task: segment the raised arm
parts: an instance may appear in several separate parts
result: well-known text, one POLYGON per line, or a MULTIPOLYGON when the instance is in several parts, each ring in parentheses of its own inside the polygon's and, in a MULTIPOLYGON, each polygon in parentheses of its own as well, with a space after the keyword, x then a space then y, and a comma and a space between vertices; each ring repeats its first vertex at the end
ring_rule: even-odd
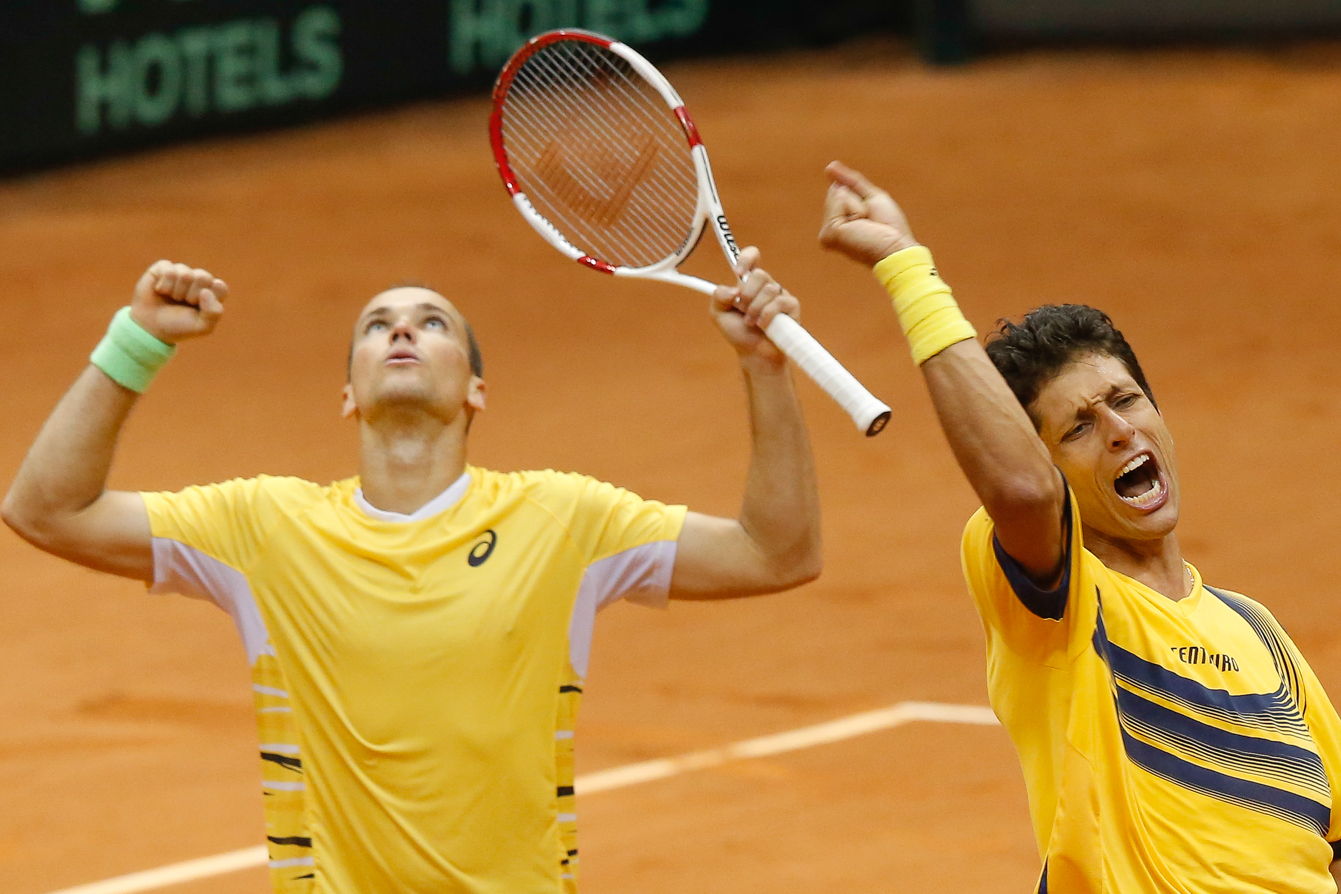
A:
POLYGON ((679 539, 670 592, 675 599, 718 599, 777 592, 817 578, 821 567, 818 495, 808 435, 785 356, 762 333, 777 313, 799 314, 799 303, 758 266, 758 249, 747 248, 741 255, 738 271, 745 279, 739 288, 719 288, 710 305, 717 324, 739 356, 749 404, 752 453, 742 508, 736 520, 689 512, 679 539))
MULTIPOLYGON (((946 292, 934 319, 927 315, 929 303, 917 304, 916 297, 933 292, 939 281, 934 269, 912 269, 890 282, 905 333, 909 335, 940 423, 960 467, 995 523, 996 536, 1004 549, 1039 583, 1050 584, 1059 574, 1064 545, 1061 524, 1066 492, 1061 478, 1031 420, 970 330, 950 325, 958 311, 946 292), (912 294, 899 295, 901 288, 912 294)), ((869 267, 918 247, 902 211, 888 194, 854 170, 835 162, 826 169, 831 179, 820 237, 821 244, 869 267)))
POLYGON ((153 579, 152 539, 144 501, 137 493, 104 490, 120 429, 156 365, 162 363, 179 340, 211 333, 222 313, 228 286, 205 271, 161 260, 147 270, 135 287, 128 319, 115 319, 106 341, 51 414, 28 453, 0 509, 0 517, 23 538, 49 553, 91 568, 146 581, 153 579))

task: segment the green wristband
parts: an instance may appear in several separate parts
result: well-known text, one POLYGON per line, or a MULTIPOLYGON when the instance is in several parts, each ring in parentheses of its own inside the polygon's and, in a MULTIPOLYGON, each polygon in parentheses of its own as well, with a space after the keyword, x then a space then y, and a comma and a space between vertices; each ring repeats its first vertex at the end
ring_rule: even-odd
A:
POLYGON ((177 346, 165 343, 151 334, 130 317, 130 307, 123 307, 114 316, 106 335, 90 356, 90 362, 114 381, 128 389, 141 394, 145 391, 157 372, 175 353, 177 346))

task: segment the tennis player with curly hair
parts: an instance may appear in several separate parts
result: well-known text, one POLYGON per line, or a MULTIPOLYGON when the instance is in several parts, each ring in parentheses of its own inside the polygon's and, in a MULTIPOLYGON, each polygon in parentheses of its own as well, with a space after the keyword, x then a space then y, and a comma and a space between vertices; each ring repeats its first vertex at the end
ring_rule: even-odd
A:
POLYGON ((1183 555, 1176 533, 1181 497, 1172 437, 1134 352, 1106 314, 1082 305, 1047 305, 995 333, 983 348, 893 199, 858 172, 834 162, 820 242, 872 269, 889 292, 955 458, 984 505, 968 522, 961 547, 965 577, 986 633, 989 698, 1020 756, 1042 867, 1037 890, 1074 894, 1334 894, 1333 864, 1341 834, 1341 721, 1305 660, 1269 611, 1243 595, 1207 584, 1183 555))
POLYGON ((798 314, 798 303, 758 266, 757 251, 742 255, 740 287, 719 288, 711 303, 712 316, 738 357, 748 393, 753 449, 740 517, 719 519, 649 500, 585 476, 548 471, 501 473, 466 464, 467 431, 487 402, 482 357, 466 319, 447 297, 426 288, 398 287, 371 298, 355 324, 342 412, 358 426, 360 474, 329 485, 267 476, 164 493, 107 492, 105 482, 119 432, 141 392, 182 341, 212 333, 223 312, 228 286, 209 272, 163 261, 152 266, 36 439, 3 504, 3 520, 39 548, 82 565, 147 582, 153 589, 209 598, 232 615, 252 666, 273 887, 278 894, 488 894, 575 891, 578 861, 572 740, 597 611, 620 598, 656 606, 670 599, 723 599, 784 590, 813 579, 820 571, 819 511, 809 442, 785 358, 761 333, 776 313, 798 314))

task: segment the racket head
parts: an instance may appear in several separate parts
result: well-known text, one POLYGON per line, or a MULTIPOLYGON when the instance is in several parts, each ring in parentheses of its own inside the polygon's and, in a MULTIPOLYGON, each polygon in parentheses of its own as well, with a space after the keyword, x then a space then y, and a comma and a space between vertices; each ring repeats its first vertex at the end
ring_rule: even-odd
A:
POLYGON ((506 63, 494 87, 489 136, 498 170, 517 208, 539 233, 564 254, 601 272, 633 274, 674 268, 691 252, 702 234, 711 197, 711 183, 700 135, 677 93, 652 64, 624 44, 592 32, 566 28, 533 37, 506 63))

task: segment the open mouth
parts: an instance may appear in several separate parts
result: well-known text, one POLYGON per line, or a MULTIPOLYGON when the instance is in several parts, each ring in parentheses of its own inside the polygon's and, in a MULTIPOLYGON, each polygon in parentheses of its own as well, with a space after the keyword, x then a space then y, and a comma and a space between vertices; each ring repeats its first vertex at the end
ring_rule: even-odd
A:
POLYGON ((1132 458, 1120 471, 1114 482, 1115 491, 1122 500, 1129 505, 1139 509, 1149 508, 1157 502, 1165 495, 1167 488, 1153 455, 1147 452, 1132 458))

